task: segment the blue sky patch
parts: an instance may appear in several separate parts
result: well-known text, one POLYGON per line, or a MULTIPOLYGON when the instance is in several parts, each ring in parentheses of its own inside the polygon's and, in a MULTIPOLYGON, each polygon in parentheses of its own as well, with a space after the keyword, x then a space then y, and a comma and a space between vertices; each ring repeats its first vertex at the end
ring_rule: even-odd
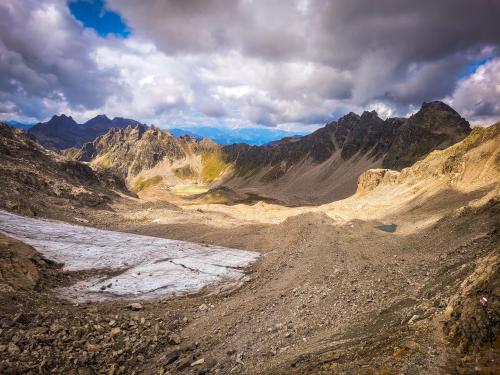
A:
POLYGON ((462 79, 467 77, 475 73, 479 67, 485 64, 493 59, 493 57, 489 56, 474 61, 472 62, 463 69, 460 73, 459 78, 462 79))
POLYGON ((105 37, 111 34, 124 38, 128 37, 132 31, 118 13, 110 10, 106 7, 104 0, 69 0, 68 5, 70 11, 74 18, 83 23, 84 27, 91 28, 95 30, 100 36, 105 37))

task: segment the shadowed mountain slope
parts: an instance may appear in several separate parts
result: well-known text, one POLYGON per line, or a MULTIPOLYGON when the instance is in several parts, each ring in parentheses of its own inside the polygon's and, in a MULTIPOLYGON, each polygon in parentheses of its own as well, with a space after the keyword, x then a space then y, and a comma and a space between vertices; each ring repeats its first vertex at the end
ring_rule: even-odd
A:
POLYGON ((69 207, 76 208, 81 207, 104 208, 117 196, 117 192, 128 193, 123 180, 106 169, 93 169, 87 165, 73 160, 69 160, 56 153, 46 149, 20 130, 12 128, 0 123, 0 186, 0 207, 32 216, 45 211, 54 213, 61 210, 67 213, 69 207))
POLYGON ((59 116, 53 116, 48 122, 36 124, 28 130, 28 133, 35 137, 40 143, 46 147, 58 149, 63 149, 80 146, 85 143, 91 141, 97 137, 105 133, 112 128, 122 128, 131 125, 139 125, 140 123, 135 120, 117 117, 111 120, 105 115, 99 115, 89 120, 83 124, 79 124, 71 117, 63 114, 59 116))
POLYGON ((434 150, 444 148, 464 138, 471 131, 468 122, 446 104, 439 102, 423 103, 422 109, 408 119, 398 118, 380 119, 375 111, 364 112, 361 116, 351 113, 305 137, 285 139, 267 146, 255 147, 240 144, 227 146, 223 149, 228 162, 234 164, 234 172, 224 181, 223 185, 235 190, 252 192, 280 200, 302 204, 310 203, 317 204, 344 198, 354 193, 358 176, 367 169, 384 167, 398 169, 412 164, 434 150))

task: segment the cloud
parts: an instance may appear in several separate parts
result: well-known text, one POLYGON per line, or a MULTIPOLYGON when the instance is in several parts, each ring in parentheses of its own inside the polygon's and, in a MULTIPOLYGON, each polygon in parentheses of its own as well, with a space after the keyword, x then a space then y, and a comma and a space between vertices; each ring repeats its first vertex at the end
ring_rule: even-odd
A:
POLYGON ((377 109, 384 116, 406 115, 425 101, 446 98, 472 120, 498 116, 497 105, 485 96, 497 97, 493 91, 500 80, 500 73, 489 65, 498 58, 500 43, 500 2, 491 0, 472 1, 466 0, 419 1, 407 0, 346 1, 300 0, 149 0, 145 2, 130 0, 107 0, 106 7, 116 12, 134 32, 125 39, 105 37, 75 21, 63 0, 5 0, 0 5, 0 114, 3 118, 25 116, 42 119, 62 110, 80 119, 100 113, 130 117, 162 125, 190 123, 292 127, 318 125, 351 111, 377 109), (489 82, 478 83, 472 79, 486 69, 489 82), (489 61, 472 73, 463 74, 478 61, 489 61), (468 95, 475 95, 474 106, 466 103, 468 95))
POLYGON ((40 1, 29 0, 25 1, 5 0, 0 3, 0 89, 2 93, 2 100, 12 102, 13 106, 10 110, 14 113, 27 114, 34 117, 44 116, 50 108, 44 109, 48 104, 58 104, 50 110, 56 110, 63 107, 84 108, 96 108, 102 105, 109 94, 119 89, 113 71, 99 67, 89 55, 90 47, 98 43, 98 39, 92 32, 82 33, 80 25, 71 18, 63 1, 40 1))
POLYGON ((316 0, 284 1, 242 0, 229 2, 220 0, 198 1, 152 0, 147 7, 133 0, 110 0, 109 5, 123 16, 139 36, 152 41, 160 51, 170 55, 204 56, 207 61, 215 59, 212 70, 205 73, 205 77, 219 86, 246 86, 257 97, 251 101, 242 96, 236 101, 243 106, 241 113, 250 119, 269 124, 276 121, 303 121, 307 111, 299 111, 299 107, 316 106, 318 112, 324 113, 323 104, 331 104, 331 113, 338 107, 362 108, 382 102, 392 107, 392 112, 402 114, 425 101, 443 98, 453 92, 460 73, 481 54, 486 46, 500 46, 500 3, 488 0, 477 3, 468 0, 418 1, 409 0, 347 1, 336 0, 328 1, 316 0))
POLYGON ((500 121, 500 58, 496 58, 479 67, 472 75, 460 81, 452 95, 446 100, 463 115, 474 120, 477 125, 489 125, 496 121, 500 121))

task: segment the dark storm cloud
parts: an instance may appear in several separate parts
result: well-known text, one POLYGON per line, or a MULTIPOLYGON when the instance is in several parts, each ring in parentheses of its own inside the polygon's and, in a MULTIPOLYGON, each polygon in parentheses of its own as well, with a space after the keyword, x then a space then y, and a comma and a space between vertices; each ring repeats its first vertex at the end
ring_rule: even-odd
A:
POLYGON ((498 18, 500 14, 500 2, 493 0, 472 1, 468 0, 377 0, 373 1, 352 0, 348 1, 311 1, 311 13, 316 15, 315 31, 311 34, 317 39, 314 43, 325 47, 316 51, 319 57, 337 63, 352 64, 366 52, 380 50, 388 54, 387 59, 395 59, 399 62, 406 63, 439 60, 456 52, 483 45, 500 44, 500 38, 498 18))
POLYGON ((95 108, 101 106, 109 94, 117 89, 112 71, 100 69, 89 55, 90 48, 98 38, 91 35, 82 35, 80 25, 69 16, 65 3, 58 1, 43 2, 37 1, 17 1, 5 0, 0 3, 0 89, 21 112, 40 115, 40 105, 32 105, 43 100, 58 102, 63 101, 76 108, 95 108))
POLYGON ((131 0, 108 1, 110 6, 119 12, 136 28, 138 34, 154 41, 157 46, 169 54, 188 53, 210 53, 231 50, 242 50, 246 55, 270 58, 286 58, 303 54, 307 41, 307 36, 302 33, 303 27, 295 29, 304 19, 293 10, 294 3, 286 0, 276 1, 229 1, 225 0, 177 1, 149 0, 146 4, 131 0))
POLYGON ((152 0, 145 3, 132 0, 110 0, 109 4, 116 9, 142 34, 155 41, 157 45, 170 53, 183 52, 211 52, 232 48, 265 58, 271 56, 296 57, 300 59, 314 59, 344 66, 354 66, 364 54, 380 50, 389 54, 386 58, 408 63, 439 60, 456 52, 483 45, 500 43, 499 22, 500 2, 493 0, 472 1, 468 0, 373 0, 326 1, 322 0, 273 0, 233 0, 152 0))

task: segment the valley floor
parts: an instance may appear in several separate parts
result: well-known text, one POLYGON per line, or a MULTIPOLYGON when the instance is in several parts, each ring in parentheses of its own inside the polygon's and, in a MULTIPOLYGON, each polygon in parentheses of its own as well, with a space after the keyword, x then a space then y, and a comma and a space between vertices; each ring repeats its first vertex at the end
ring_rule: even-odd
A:
MULTIPOLYGON (((86 303, 67 302, 58 298, 53 288, 74 285, 75 281, 103 277, 97 270, 72 271, 46 260, 38 260, 39 281, 34 289, 0 292, 0 331, 0 373, 47 372, 84 374, 177 373, 264 373, 387 374, 496 373, 500 372, 498 340, 491 346, 483 346, 493 321, 498 318, 498 274, 499 256, 498 221, 499 205, 496 193, 481 190, 472 196, 453 193, 401 213, 394 211, 384 217, 378 212, 385 203, 358 211, 349 201, 324 206, 291 208, 265 204, 224 206, 153 202, 130 198, 119 199, 107 210, 65 211, 64 217, 51 213, 54 218, 104 229, 253 251, 263 254, 258 261, 246 269, 247 276, 237 289, 213 286, 194 294, 136 302, 119 299, 86 303), (463 282, 474 272, 478 272, 484 285, 463 282), (395 232, 389 233, 376 228, 380 224, 398 224, 395 232), (470 338, 467 324, 471 319, 479 324, 470 338)), ((27 245, 2 234, 0 246, 12 252, 10 258, 0 260, 19 267, 27 275, 34 258, 27 245)), ((9 275, 1 268, 4 283, 9 275)), ((11 275, 11 285, 18 279, 11 275)))

